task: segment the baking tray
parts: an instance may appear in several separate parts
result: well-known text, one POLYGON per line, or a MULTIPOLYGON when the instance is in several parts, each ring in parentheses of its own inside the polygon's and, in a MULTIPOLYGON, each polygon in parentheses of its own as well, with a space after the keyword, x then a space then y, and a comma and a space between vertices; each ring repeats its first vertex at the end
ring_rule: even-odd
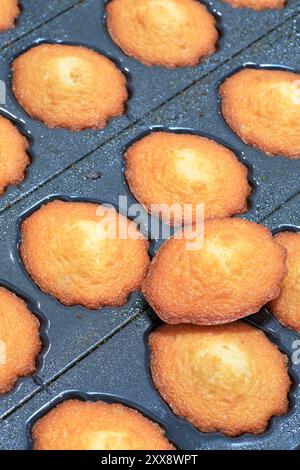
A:
MULTIPOLYGON (((128 401, 147 414, 164 423, 171 439, 182 449, 218 448, 294 448, 300 444, 300 431, 296 425, 298 396, 296 390, 300 375, 300 371, 292 366, 294 386, 291 398, 291 408, 287 416, 273 420, 269 430, 261 436, 227 439, 219 435, 204 435, 173 415, 152 387, 147 365, 144 334, 156 321, 153 313, 146 313, 144 319, 133 321, 147 311, 147 304, 139 293, 134 293, 124 307, 116 309, 105 308, 100 311, 90 311, 81 307, 66 307, 39 290, 26 273, 19 258, 18 247, 20 222, 41 204, 54 197, 71 200, 91 200, 99 203, 108 202, 117 206, 119 195, 127 196, 130 204, 136 202, 129 191, 124 178, 122 153, 129 144, 151 129, 181 130, 188 129, 203 135, 209 135, 231 147, 251 170, 251 180, 254 190, 246 217, 261 222, 270 214, 280 217, 270 228, 275 229, 283 224, 300 225, 300 221, 293 220, 288 210, 288 200, 299 202, 296 196, 300 189, 300 161, 293 161, 283 158, 268 158, 260 152, 244 145, 226 126, 219 111, 217 88, 221 80, 245 64, 267 64, 299 70, 300 6, 297 1, 291 1, 283 12, 256 13, 249 10, 235 10, 220 2, 211 2, 211 8, 222 12, 222 37, 219 51, 197 67, 191 69, 165 70, 158 67, 148 68, 125 56, 108 37, 103 23, 104 1, 88 0, 84 2, 75 2, 60 14, 57 10, 53 18, 41 25, 35 14, 31 30, 18 37, 17 29, 15 41, 5 47, 0 63, 0 77, 10 84, 9 64, 12 59, 32 45, 41 41, 58 41, 88 45, 109 55, 125 70, 129 78, 131 96, 126 115, 112 121, 104 131, 87 131, 75 133, 59 129, 47 129, 43 124, 29 118, 17 104, 10 92, 6 104, 2 109, 18 122, 22 132, 30 136, 32 163, 28 170, 26 180, 18 187, 11 187, 0 200, 1 251, 0 282, 16 292, 20 291, 27 302, 35 302, 35 310, 42 320, 45 346, 40 357, 38 370, 34 377, 20 379, 13 391, 0 398, 0 448, 27 448, 29 444, 26 435, 31 416, 61 393, 68 390, 118 396, 120 401, 128 401), (127 342, 134 356, 130 361, 126 354, 127 342), (132 376, 138 376, 139 392, 132 376), (109 360, 105 351, 114 350, 109 360), (105 363, 107 377, 101 373, 105 363), (284 430, 285 436, 279 439, 284 430)), ((283 349, 290 352, 293 338, 297 336, 281 326, 267 314, 261 313, 253 318, 260 326, 269 328, 270 333, 283 349)), ((151 255, 156 251, 162 240, 158 240, 151 243, 151 255)), ((142 231, 148 233, 148 220, 146 216, 142 231)), ((24 1, 24 12, 31 3, 24 1)))
MULTIPOLYGON (((33 140, 32 151, 37 157, 29 168, 26 180, 17 188, 11 187, 0 200, 0 211, 30 192, 87 155, 121 132, 139 121, 153 110, 158 108, 217 68, 247 47, 296 15, 300 7, 298 0, 290 0, 283 11, 269 11, 260 13, 249 10, 237 10, 219 1, 211 1, 209 7, 211 11, 216 11, 221 36, 218 52, 208 57, 198 67, 169 70, 158 67, 147 67, 127 56, 113 43, 106 31, 104 18, 106 1, 100 0, 72 1, 72 6, 34 29, 35 22, 39 24, 37 19, 38 11, 34 1, 23 1, 24 10, 29 18, 32 13, 32 27, 27 34, 21 35, 18 39, 2 49, 0 56, 0 80, 7 82, 7 104, 1 108, 6 110, 19 120, 26 122, 27 131, 31 133, 33 140), (10 63, 19 54, 38 43, 45 41, 82 44, 104 52, 114 59, 128 75, 131 94, 126 113, 123 117, 113 119, 103 131, 86 131, 78 133, 49 129, 40 122, 30 119, 17 103, 10 91, 10 63)), ((18 35, 18 27, 10 33, 4 33, 18 35)), ((51 5, 53 0, 46 3, 51 5)))
POLYGON ((54 0, 47 2, 43 0, 22 0, 19 2, 22 14, 17 20, 16 24, 17 28, 0 33, 0 47, 2 50, 18 40, 19 39, 38 27, 50 21, 55 17, 72 8, 79 0, 54 0))

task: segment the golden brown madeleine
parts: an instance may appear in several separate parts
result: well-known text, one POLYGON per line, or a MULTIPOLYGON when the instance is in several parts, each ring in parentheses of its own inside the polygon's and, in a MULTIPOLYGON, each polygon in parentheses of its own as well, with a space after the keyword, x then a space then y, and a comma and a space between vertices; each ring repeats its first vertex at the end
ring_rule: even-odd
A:
POLYGON ((156 215, 161 215, 164 220, 173 224, 182 224, 184 204, 190 205, 194 223, 196 220, 196 204, 204 204, 204 214, 206 218, 224 217, 247 211, 247 198, 251 191, 247 178, 247 169, 236 157, 232 151, 210 139, 191 134, 160 132, 153 132, 133 144, 125 153, 126 170, 125 174, 131 190, 136 199, 144 205, 148 211, 156 215), (181 214, 177 214, 175 210, 169 212, 172 204, 179 204, 182 209, 181 214), (159 208, 150 206, 164 204, 170 206, 159 208))
POLYGON ((0 0, 0 31, 3 31, 9 29, 14 28, 15 24, 15 22, 20 13, 19 3, 18 0, 0 0))
POLYGON ((287 250, 287 262, 288 272, 287 276, 283 281, 279 297, 270 302, 269 307, 276 317, 282 324, 295 330, 300 333, 300 233, 286 232, 281 232, 275 236, 275 240, 287 250))
POLYGON ((36 360, 41 348, 41 343, 39 335, 39 322, 36 316, 29 311, 24 301, 11 292, 0 286, 0 395, 9 392, 13 387, 18 379, 33 374, 36 370, 36 360))
POLYGON ((300 158, 300 74, 279 70, 245 68, 225 80, 220 89, 222 113, 229 126, 245 143, 256 147, 270 155, 283 155, 290 158, 300 158))
POLYGON ((130 293, 139 288, 148 268, 149 260, 147 251, 148 243, 133 223, 113 209, 92 203, 78 202, 66 202, 55 200, 43 206, 31 215, 22 223, 20 251, 22 260, 27 271, 39 287, 45 292, 52 295, 64 304, 69 306, 77 304, 93 309, 99 308, 105 305, 120 306, 125 303, 130 293))
POLYGON ((125 53, 137 59, 147 65, 159 65, 167 67, 175 67, 194 66, 198 64, 202 58, 215 52, 218 39, 218 33, 214 16, 210 14, 205 6, 196 0, 111 0, 107 6, 107 22, 108 30, 112 38, 125 53))
POLYGON ((150 335, 149 342, 151 353, 151 370, 154 383, 160 394, 176 414, 187 419, 198 429, 203 432, 221 432, 228 436, 236 436, 247 432, 257 434, 264 432, 271 417, 284 414, 288 408, 288 393, 291 384, 287 368, 287 359, 267 337, 263 332, 243 322, 236 322, 231 324, 218 326, 168 325, 161 326, 150 335))
POLYGON ((143 292, 147 300, 163 321, 174 324, 181 323, 190 323, 208 325, 227 323, 254 313, 269 301, 278 296, 281 283, 286 273, 285 261, 286 257, 286 250, 274 241, 268 229, 255 223, 240 219, 217 219, 206 221, 204 225, 204 245, 199 247, 190 243, 191 230, 186 229, 182 238, 172 238, 165 243, 155 256, 143 285, 143 292))
POLYGON ((223 2, 228 4, 234 7, 241 8, 251 8, 256 10, 273 9, 277 9, 284 8, 285 4, 286 4, 286 0, 222 0, 223 2))
POLYGON ((125 76, 112 61, 95 51, 86 47, 57 44, 42 44, 32 48, 14 60, 12 67, 13 76, 12 81, 13 92, 21 105, 30 116, 40 120, 50 127, 62 127, 74 130, 79 130, 88 128, 99 129, 104 127, 111 118, 122 115, 128 95, 125 76))
POLYGON ((103 402, 83 402, 75 399, 63 402, 37 421, 33 428, 34 450, 170 450, 175 449, 165 436, 164 432, 159 425, 151 421, 135 410, 116 403, 110 404, 103 402))
POLYGON ((27 151, 29 145, 27 139, 23 136, 12 122, 0 115, 0 196, 4 193, 6 188, 10 185, 15 185, 20 183, 24 180, 26 167, 29 165, 30 161, 27 151))

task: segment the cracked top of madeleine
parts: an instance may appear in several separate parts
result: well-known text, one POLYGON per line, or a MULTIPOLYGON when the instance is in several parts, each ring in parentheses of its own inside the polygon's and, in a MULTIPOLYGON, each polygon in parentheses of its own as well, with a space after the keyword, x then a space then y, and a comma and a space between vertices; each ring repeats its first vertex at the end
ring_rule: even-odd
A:
POLYGON ((20 13, 19 3, 18 0, 0 0, 0 31, 3 31, 9 29, 14 28, 15 24, 15 22, 20 13))
POLYGON ((223 115, 229 126, 245 143, 256 147, 270 155, 281 155, 291 158, 300 158, 300 74, 279 70, 245 68, 226 79, 220 88, 221 106, 223 115))
POLYGON ((251 8, 256 10, 273 9, 277 9, 284 8, 285 4, 286 4, 286 0, 222 0, 223 2, 228 4, 234 7, 241 8, 251 8))
POLYGON ((25 268, 37 285, 45 292, 54 296, 62 303, 68 306, 78 304, 94 310, 106 305, 115 306, 123 305, 132 291, 138 290, 147 270, 149 262, 148 253, 148 242, 138 230, 135 224, 117 212, 113 208, 85 202, 66 202, 55 200, 38 209, 21 224, 21 235, 20 252, 25 268))
POLYGON ((41 343, 39 335, 39 319, 29 311, 24 301, 8 290, 0 286, 0 395, 9 392, 13 387, 18 379, 33 374, 36 370, 36 360, 41 348, 41 343))
POLYGON ((108 30, 112 38, 125 53, 137 59, 147 65, 159 65, 167 67, 180 67, 197 65, 203 57, 215 52, 218 39, 218 33, 214 16, 210 13, 204 5, 195 0, 111 0, 107 6, 107 22, 108 30))
POLYGON ((103 402, 84 402, 73 399, 61 403, 36 422, 32 430, 35 450, 170 450, 175 449, 165 436, 164 432, 159 425, 151 421, 135 410, 116 403, 110 404, 103 402))
POLYGON ((26 167, 29 165, 30 161, 28 154, 26 152, 29 145, 27 139, 22 135, 14 124, 9 120, 0 115, 0 196, 4 193, 6 188, 11 185, 16 185, 20 183, 24 180, 26 167))
POLYGON ((278 350, 277 346, 272 343, 263 332, 243 322, 236 322, 231 324, 218 326, 164 325, 155 330, 149 337, 149 343, 151 354, 151 372, 154 383, 160 394, 176 414, 187 419, 198 429, 203 432, 221 432, 228 436, 236 436, 247 432, 257 434, 264 432, 271 417, 284 414, 288 408, 288 394, 291 383, 287 368, 287 357, 278 350))
POLYGON ((190 205, 191 217, 195 223, 197 204, 204 204, 204 218, 224 217, 247 211, 247 198, 251 190, 247 180, 247 169, 236 157, 232 151, 210 139, 196 135, 190 134, 162 132, 153 132, 133 144, 125 153, 126 170, 125 174, 131 190, 137 200, 143 204, 149 212, 159 215, 167 222, 174 224, 182 224, 184 216, 183 209, 187 210, 186 204, 190 205), (174 204, 179 205, 182 210, 177 214, 175 208, 170 211, 170 207, 174 204), (162 205, 160 208, 154 205, 162 205), (163 205, 169 205, 165 209, 163 205))
POLYGON ((300 333, 300 233, 287 232, 278 233, 275 237, 276 242, 283 246, 287 251, 287 263, 288 273, 282 284, 279 296, 270 302, 269 307, 279 321, 284 325, 300 333))
POLYGON ((12 86, 14 94, 19 103, 31 117, 41 120, 49 127, 61 127, 73 130, 79 130, 88 128, 99 129, 104 127, 111 118, 124 115, 124 107, 128 97, 127 85, 125 76, 110 59, 91 49, 81 46, 57 44, 41 44, 32 48, 13 61, 12 70, 12 86))
POLYGON ((153 259, 143 286, 143 292, 147 300, 162 320, 168 323, 190 323, 208 325, 227 323, 254 313, 269 301, 278 296, 281 283, 286 273, 285 261, 286 257, 286 250, 273 240, 271 232, 261 225, 241 219, 211 219, 204 223, 204 239, 202 244, 201 227, 180 232, 164 244, 153 259))

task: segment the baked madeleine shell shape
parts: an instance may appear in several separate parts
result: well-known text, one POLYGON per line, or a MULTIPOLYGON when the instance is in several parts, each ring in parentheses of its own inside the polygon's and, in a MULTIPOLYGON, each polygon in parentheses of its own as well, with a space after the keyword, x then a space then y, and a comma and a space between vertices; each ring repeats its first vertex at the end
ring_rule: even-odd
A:
POLYGON ((20 254, 26 270, 41 290, 57 298, 60 302, 68 306, 78 304, 91 309, 97 309, 105 305, 114 306, 120 306, 126 303, 128 297, 131 292, 138 290, 147 271, 149 262, 148 253, 148 242, 141 234, 133 223, 110 207, 100 206, 94 203, 78 202, 67 202, 56 200, 43 206, 26 218, 21 226, 21 233, 20 254))
POLYGON ((0 0, 0 32, 3 31, 14 28, 15 26, 15 22, 18 17, 20 13, 19 3, 18 0, 0 0))
POLYGON ((215 219, 204 222, 204 242, 199 241, 193 248, 191 241, 198 232, 186 229, 181 237, 169 239, 161 248, 153 259, 143 286, 143 292, 147 300, 162 320, 168 323, 190 323, 208 325, 227 323, 256 312, 265 304, 278 296, 282 280, 286 274, 286 250, 273 240, 271 232, 265 227, 245 220, 227 218, 229 219, 215 219))
POLYGON ((226 79, 220 88, 221 106, 223 115, 229 126, 245 143, 253 146, 270 155, 282 155, 292 159, 300 158, 300 74, 282 70, 245 68, 226 79))
POLYGON ((184 325, 165 325, 160 327, 150 335, 149 340, 151 355, 151 371, 154 384, 161 395, 171 408, 175 414, 185 418, 202 432, 219 432, 232 437, 247 433, 259 434, 265 431, 271 417, 284 414, 288 408, 288 394, 291 384, 287 369, 287 359, 266 336, 263 332, 243 322, 236 322, 231 324, 211 327, 184 325))
POLYGON ((158 65, 168 67, 177 67, 194 66, 198 64, 202 58, 214 52, 219 37, 214 16, 210 13, 204 5, 195 0, 111 0, 107 6, 107 25, 109 33, 116 44, 128 55, 133 57, 147 65, 158 65))
POLYGON ((124 156, 126 165, 125 173, 130 189, 137 200, 143 204, 150 213, 161 216, 164 221, 175 225, 183 223, 187 207, 191 210, 191 222, 196 223, 197 211, 197 205, 203 204, 205 218, 226 217, 247 211, 247 199, 251 191, 247 178, 248 174, 246 166, 242 164, 231 150, 210 139, 193 134, 162 132, 153 132, 139 140, 129 147, 124 156), (174 204, 181 207, 180 214, 176 213, 174 204))
POLYGON ((279 9, 284 8, 285 4, 286 4, 286 0, 221 0, 225 3, 237 8, 251 8, 256 10, 273 9, 279 9))
POLYGON ((12 66, 12 87, 15 97, 28 114, 32 117, 40 120, 50 127, 63 127, 74 131, 88 128, 97 129, 103 128, 111 118, 121 116, 125 111, 125 103, 128 98, 127 84, 125 76, 110 59, 91 49, 81 46, 57 44, 40 44, 27 51, 14 60, 12 66))
POLYGON ((0 395, 9 392, 14 386, 19 378, 31 375, 36 371, 36 363, 37 357, 41 349, 41 343, 39 333, 39 319, 29 311, 24 301, 8 290, 4 287, 0 287, 0 395))
POLYGON ((2 195, 8 186, 20 184, 24 180, 26 167, 29 165, 30 161, 27 151, 29 144, 26 138, 21 134, 17 128, 11 121, 0 115, 0 195, 2 195))
POLYGON ((170 450, 175 449, 167 439, 159 425, 151 421, 135 410, 116 403, 110 404, 103 402, 84 402, 72 399, 60 404, 36 422, 32 431, 35 450, 170 450))
POLYGON ((269 307, 271 311, 282 324, 300 333, 300 233, 286 232, 281 232, 275 236, 276 242, 282 245, 287 251, 287 263, 288 273, 282 284, 279 296, 270 302, 269 307))

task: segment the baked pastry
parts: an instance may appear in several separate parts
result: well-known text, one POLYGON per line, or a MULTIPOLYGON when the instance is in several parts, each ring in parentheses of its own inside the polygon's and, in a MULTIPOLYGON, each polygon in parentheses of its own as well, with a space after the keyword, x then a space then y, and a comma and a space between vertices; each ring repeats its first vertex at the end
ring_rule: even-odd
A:
POLYGON ((178 67, 195 66, 206 56, 215 52, 219 35, 217 30, 216 21, 214 17, 203 4, 195 0, 111 0, 107 6, 107 25, 109 33, 116 44, 127 54, 147 65, 158 65, 168 67, 178 67))
POLYGON ((24 180, 26 167, 29 165, 30 161, 27 151, 29 144, 26 138, 21 134, 17 128, 12 122, 0 115, 0 196, 4 193, 6 188, 11 185, 15 185, 19 184, 24 180))
POLYGON ((84 402, 72 399, 60 404, 36 422, 32 431, 34 442, 34 450, 170 450, 175 449, 167 439, 159 425, 151 421, 135 410, 116 403, 110 404, 103 402, 84 402))
POLYGON ((14 386, 19 378, 31 375, 36 371, 36 360, 41 348, 41 342, 39 334, 39 319, 29 311, 24 301, 8 290, 4 287, 0 287, 0 395, 9 392, 14 386))
POLYGON ((271 311, 282 324, 300 333, 300 253, 300 233, 288 232, 281 232, 275 236, 276 242, 282 245, 287 251, 287 263, 288 273, 282 284, 280 293, 278 297, 270 302, 269 307, 271 311))
POLYGON ((204 239, 202 244, 199 228, 178 233, 164 244, 153 259, 142 289, 147 300, 162 320, 168 323, 190 323, 208 325, 227 323, 256 312, 265 304, 278 296, 282 281, 286 274, 286 250, 273 240, 271 232, 261 225, 241 219, 228 218, 208 220, 204 225, 204 239))
POLYGON ((197 204, 204 204, 204 218, 225 217, 247 211, 247 198, 251 191, 247 178, 248 172, 246 166, 239 161, 232 151, 210 139, 192 134, 161 132, 153 132, 136 142, 127 150, 124 156, 126 164, 125 174, 130 188, 136 199, 144 205, 148 211, 155 215, 161 216, 165 222, 173 224, 182 224, 189 208, 189 216, 195 224, 197 215, 197 204))
POLYGON ((74 131, 88 128, 97 129, 103 128, 111 118, 124 114, 124 108, 128 95, 125 76, 111 60, 95 51, 82 46, 78 46, 58 44, 41 44, 32 48, 13 61, 12 70, 12 86, 14 94, 19 103, 31 117, 41 120, 49 127, 63 127, 74 131))
POLYGON ((147 271, 149 262, 148 253, 148 242, 130 220, 108 207, 86 202, 67 202, 55 200, 39 208, 22 223, 20 250, 22 260, 27 271, 39 287, 45 292, 54 296, 62 303, 68 306, 78 304, 91 309, 97 309, 105 305, 114 306, 121 306, 126 302, 130 293, 138 289, 147 271))
POLYGON ((20 13, 19 3, 18 0, 0 0, 0 31, 11 29, 15 27, 15 22, 18 17, 20 13))
POLYGON ((219 432, 232 437, 247 433, 259 434, 265 431, 271 417, 284 414, 288 408, 288 394, 291 384, 287 368, 287 358, 266 336, 263 332, 243 322, 236 322, 231 324, 218 326, 166 325, 161 326, 150 335, 149 342, 151 354, 151 371, 154 384, 161 395, 171 408, 175 414, 185 418, 202 432, 219 432))
POLYGON ((225 80, 220 89, 222 113, 229 126, 245 143, 256 147, 267 154, 274 155, 281 155, 291 158, 300 158, 300 74, 279 70, 245 68, 225 80))
POLYGON ((277 9, 284 8, 285 4, 286 4, 286 0, 222 0, 223 2, 228 4, 234 7, 241 8, 251 8, 256 10, 273 9, 277 9))

